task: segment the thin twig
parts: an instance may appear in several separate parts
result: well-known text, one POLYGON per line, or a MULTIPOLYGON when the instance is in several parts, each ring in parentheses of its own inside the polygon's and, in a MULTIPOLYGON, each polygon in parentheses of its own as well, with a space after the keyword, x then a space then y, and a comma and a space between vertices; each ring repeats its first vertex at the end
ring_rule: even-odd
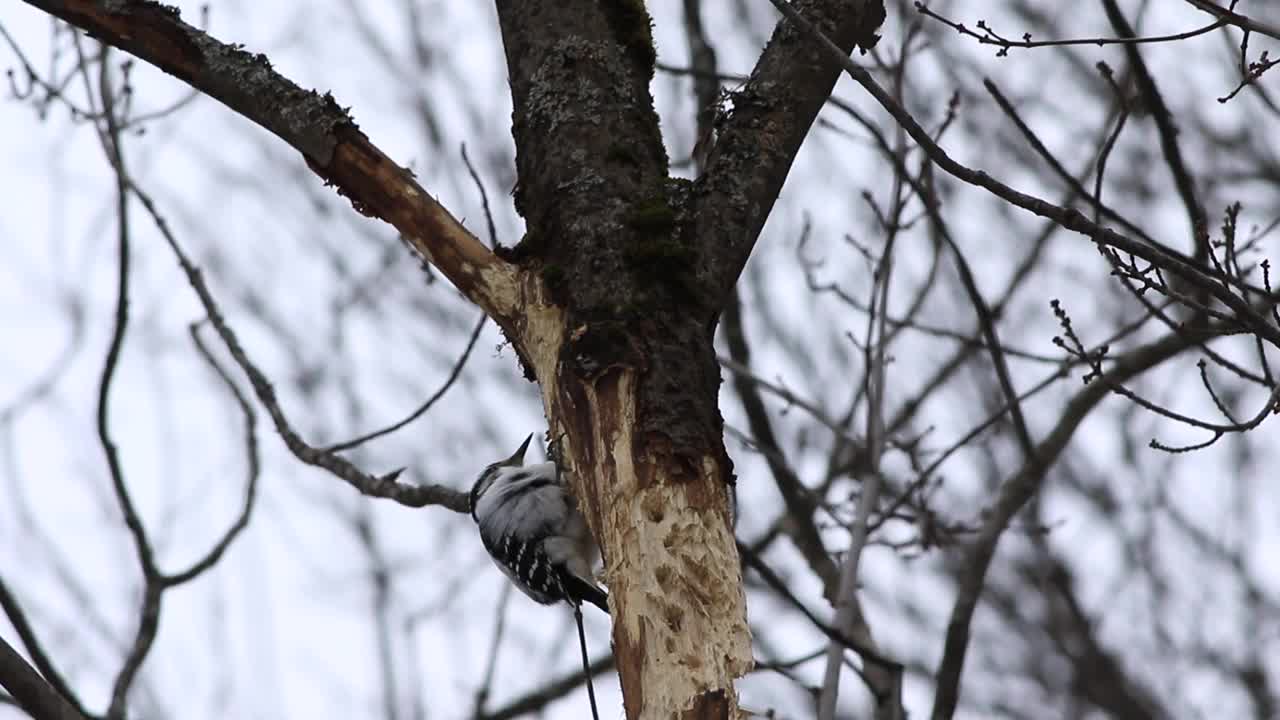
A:
POLYGON ((205 556, 191 565, 187 570, 171 575, 164 576, 163 580, 166 586, 175 586, 194 579, 217 563, 236 538, 248 526, 257 494, 257 484, 260 471, 260 458, 256 433, 256 414, 252 406, 225 369, 218 363, 200 337, 199 330, 202 323, 192 323, 188 328, 189 334, 201 355, 232 394, 244 417, 246 472, 245 494, 241 509, 236 519, 220 539, 205 556))
POLYGON ((366 473, 341 456, 307 444, 293 428, 278 401, 272 384, 248 357, 234 332, 227 323, 205 282, 201 271, 190 260, 179 244, 163 216, 159 214, 150 196, 135 185, 131 188, 150 214, 156 226, 169 244, 189 282, 199 298, 210 321, 234 360, 248 378, 258 400, 267 410, 277 431, 292 454, 302 462, 326 470, 366 495, 391 499, 410 507, 438 505, 459 513, 467 513, 468 494, 440 485, 409 485, 396 482, 401 469, 379 476, 366 473))
MULTIPOLYGON (((1134 75, 1134 79, 1143 99, 1143 106, 1152 116, 1156 125, 1163 156, 1173 178, 1174 184, 1188 217, 1195 258, 1201 261, 1205 259, 1209 244, 1207 214, 1196 192, 1195 182, 1184 160, 1178 138, 1179 132, 1172 113, 1165 102, 1159 89, 1138 48, 1132 44, 1127 44, 1124 49, 1134 75)), ((1136 38, 1136 33, 1125 17, 1116 0, 1103 0, 1104 9, 1112 26, 1121 37, 1132 39, 1136 38)), ((1225 20, 1219 19, 1217 24, 1225 24, 1225 20)))
POLYGON ((439 401, 458 379, 470 356, 488 316, 482 312, 469 337, 468 341, 461 355, 454 365, 445 381, 424 403, 403 419, 391 425, 347 441, 323 448, 324 452, 335 453, 349 450, 369 441, 397 431, 420 417, 427 412, 439 401))
POLYGON ((859 654, 866 663, 878 665, 892 672, 900 672, 903 668, 902 663, 885 656, 875 649, 861 643, 823 621, 801 601, 795 595, 788 586, 758 555, 752 548, 739 541, 737 547, 740 556, 770 587, 774 591, 795 608, 812 624, 829 639, 859 654))
MULTIPOLYGON (((888 357, 887 352, 886 321, 895 233, 891 232, 874 273, 865 354, 867 370, 865 376, 867 403, 867 467, 848 546, 841 567, 835 610, 834 627, 843 633, 855 633, 865 646, 875 647, 869 628, 865 624, 857 595, 857 584, 860 559, 870 534, 870 516, 878 505, 883 484, 881 461, 885 446, 884 391, 888 357)), ((834 720, 839 692, 839 676, 843 658, 843 643, 833 642, 828 647, 823 684, 818 700, 818 717, 822 720, 834 720)), ((887 689, 868 677, 868 685, 877 696, 877 717, 902 718, 900 698, 892 694, 892 687, 902 687, 890 676, 887 689)), ((893 194, 896 204, 900 205, 900 186, 903 176, 899 172, 893 194)))
POLYGON ((615 656, 611 653, 592 662, 587 673, 580 669, 553 680, 537 690, 515 699, 501 708, 485 715, 481 720, 512 720, 537 713, 552 702, 561 698, 584 684, 587 676, 599 676, 615 666, 615 656))
MULTIPOLYGON (((110 703, 106 713, 107 720, 119 720, 125 716, 128 693, 153 644, 158 627, 163 588, 153 549, 127 486, 116 446, 110 432, 109 406, 110 388, 119 360, 129 322, 130 225, 128 176, 124 162, 120 127, 115 106, 108 60, 109 46, 100 43, 98 92, 102 102, 106 128, 100 135, 107 158, 114 171, 117 197, 118 245, 118 284, 114 327, 99 386, 97 421, 99 439, 105 453, 115 496, 133 540, 136 554, 144 576, 143 598, 139 612, 139 622, 133 641, 113 682, 110 703)), ((82 54, 81 67, 89 84, 82 54)))
POLYGON ((1226 19, 1221 19, 1202 27, 1180 33, 1157 36, 1139 37, 1123 34, 1119 37, 1104 37, 1043 40, 1032 40, 1031 33, 1024 33, 1021 39, 1013 40, 1002 36, 983 20, 977 20, 976 26, 982 33, 969 29, 965 24, 953 21, 933 11, 923 2, 917 1, 914 6, 921 14, 945 24, 963 35, 974 38, 981 44, 996 46, 1000 48, 997 55, 1001 57, 1006 56, 1010 48, 1030 48, 1084 45, 1104 46, 1109 45, 1133 46, 1140 44, 1162 43, 1183 40, 1209 33, 1230 23, 1226 19))
POLYGON ((822 408, 796 394, 783 385, 765 379, 743 364, 730 357, 721 355, 716 358, 721 366, 737 375, 745 378, 754 384, 783 400, 787 405, 801 408, 821 424, 849 443, 860 446, 864 443, 863 439, 853 434, 837 420, 828 416, 822 408))
POLYGON ((782 450, 760 392, 761 385, 749 377, 750 347, 741 318, 741 302, 736 288, 730 295, 723 313, 722 329, 727 347, 734 359, 720 358, 722 365, 727 359, 733 365, 725 365, 734 371, 732 383, 746 414, 755 445, 761 450, 785 505, 789 520, 787 536, 824 586, 824 594, 832 601, 837 595, 838 569, 825 547, 814 521, 817 507, 809 489, 803 483, 782 450))
MULTIPOLYGON (((1156 244, 1155 240, 1148 235, 1145 230, 1108 206, 1101 204, 1099 200, 1089 194, 1080 180, 1069 172, 1020 115, 1009 100, 990 79, 984 78, 983 83, 988 92, 1025 138, 1032 149, 1044 159, 1063 182, 1076 193, 1095 204, 1095 209, 1100 209, 1107 218, 1124 226, 1127 231, 1151 244, 1156 244)), ((1110 125, 1110 119, 1103 124, 1110 125)))
POLYGON ((1255 32, 1275 39, 1280 40, 1280 26, 1260 21, 1234 11, 1238 0, 1232 0, 1229 8, 1225 8, 1210 0, 1187 0, 1185 1, 1201 10, 1217 17, 1230 24, 1251 32, 1255 32))
POLYGON ((487 192, 467 153, 465 142, 461 146, 461 155, 471 177, 479 192, 486 221, 490 240, 490 246, 496 248, 498 244, 496 228, 489 202, 487 192))
POLYGON ((491 641, 483 679, 476 693, 473 716, 478 720, 483 717, 483 711, 491 690, 494 676, 496 670, 500 646, 505 632, 507 613, 507 608, 514 584, 503 582, 498 604, 494 633, 491 641))
MULTIPOLYGON (((1176 274, 1189 284, 1208 293, 1232 310, 1241 322, 1247 322, 1250 329, 1276 347, 1280 347, 1280 329, 1270 324, 1245 300, 1219 286, 1217 280, 1194 260, 1163 246, 1138 242, 1115 231, 1098 225, 1076 210, 1059 206, 1034 196, 1015 190, 982 171, 974 170, 956 161, 934 141, 905 108, 880 86, 868 71, 855 63, 785 0, 769 0, 785 15, 812 36, 830 58, 841 65, 849 76, 870 93, 894 118, 939 167, 958 179, 983 189, 1017 207, 1054 221, 1063 227, 1150 262, 1159 264, 1167 271, 1176 274)), ((1231 283, 1238 287, 1240 281, 1230 278, 1231 283)))

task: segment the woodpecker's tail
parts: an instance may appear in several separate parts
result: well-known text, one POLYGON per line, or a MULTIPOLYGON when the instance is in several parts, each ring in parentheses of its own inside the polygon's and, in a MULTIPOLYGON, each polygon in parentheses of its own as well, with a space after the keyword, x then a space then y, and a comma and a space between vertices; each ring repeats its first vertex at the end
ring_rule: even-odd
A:
POLYGON ((606 613, 609 613, 607 593, 602 589, 569 573, 566 573, 562 581, 566 593, 573 603, 589 602, 599 608, 606 613))

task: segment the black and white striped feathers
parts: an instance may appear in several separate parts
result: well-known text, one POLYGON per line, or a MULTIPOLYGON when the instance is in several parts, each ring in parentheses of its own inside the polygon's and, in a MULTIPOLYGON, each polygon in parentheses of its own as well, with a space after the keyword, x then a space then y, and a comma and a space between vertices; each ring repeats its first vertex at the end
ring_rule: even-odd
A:
POLYGON ((470 493, 470 511, 478 526, 483 544, 500 569, 527 595, 539 603, 551 604, 564 599, 575 607, 586 601, 608 612, 607 595, 592 579, 592 570, 598 551, 572 495, 553 461, 526 466, 522 462, 532 434, 510 458, 490 466, 481 474, 470 493))

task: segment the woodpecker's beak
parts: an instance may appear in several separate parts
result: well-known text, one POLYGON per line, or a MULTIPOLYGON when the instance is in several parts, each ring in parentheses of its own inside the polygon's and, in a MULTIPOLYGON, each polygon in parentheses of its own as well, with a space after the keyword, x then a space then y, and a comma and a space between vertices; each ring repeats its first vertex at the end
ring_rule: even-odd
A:
POLYGON ((506 466, 512 466, 519 467, 523 465, 524 456, 534 434, 532 432, 520 446, 514 454, 500 464, 506 466))

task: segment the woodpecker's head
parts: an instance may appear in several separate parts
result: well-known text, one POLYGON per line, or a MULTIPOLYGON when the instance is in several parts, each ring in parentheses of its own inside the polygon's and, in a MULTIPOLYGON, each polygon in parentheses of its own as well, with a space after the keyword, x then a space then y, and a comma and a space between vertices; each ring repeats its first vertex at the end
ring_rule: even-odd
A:
POLYGON ((474 484, 470 494, 470 511, 474 518, 476 503, 479 497, 484 494, 498 477, 501 470, 506 468, 523 466, 525 453, 533 437, 532 432, 510 457, 490 465, 481 473, 474 484))

